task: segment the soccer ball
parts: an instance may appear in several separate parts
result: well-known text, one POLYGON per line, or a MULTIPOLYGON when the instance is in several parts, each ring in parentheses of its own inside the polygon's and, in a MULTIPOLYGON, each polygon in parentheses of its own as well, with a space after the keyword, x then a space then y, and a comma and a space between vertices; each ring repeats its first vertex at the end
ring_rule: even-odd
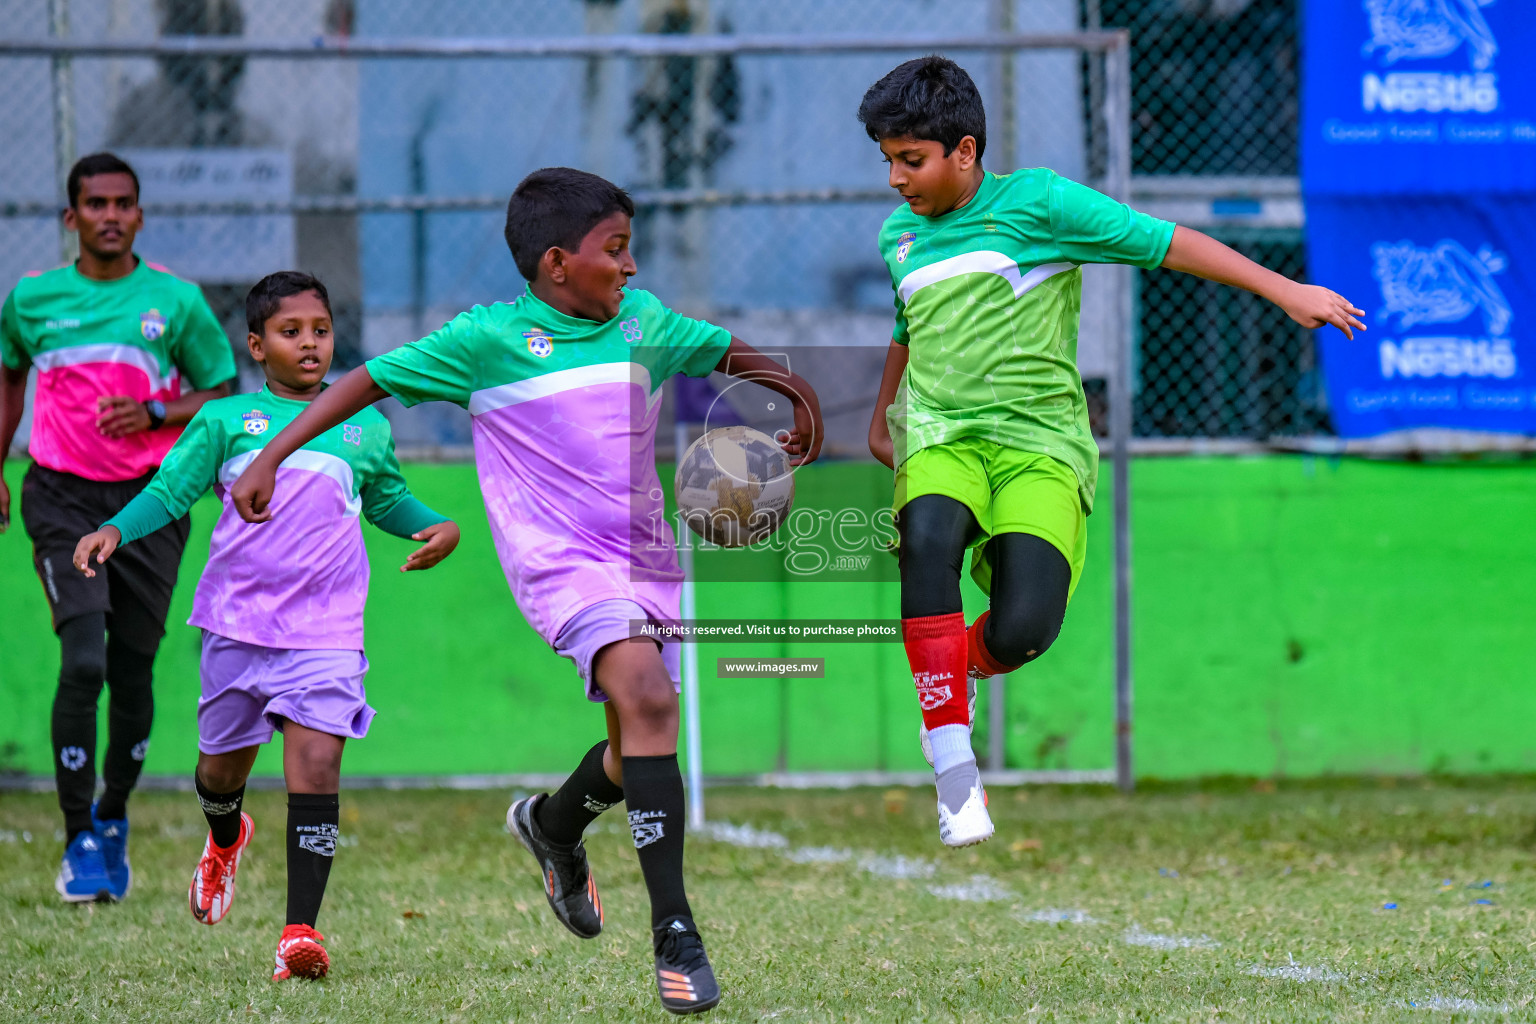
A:
POLYGON ((689 528, 705 540, 724 547, 737 548, 761 541, 772 533, 788 515, 794 500, 794 478, 787 454, 768 435, 744 425, 711 429, 688 447, 679 462, 675 480, 675 492, 679 508, 689 528))

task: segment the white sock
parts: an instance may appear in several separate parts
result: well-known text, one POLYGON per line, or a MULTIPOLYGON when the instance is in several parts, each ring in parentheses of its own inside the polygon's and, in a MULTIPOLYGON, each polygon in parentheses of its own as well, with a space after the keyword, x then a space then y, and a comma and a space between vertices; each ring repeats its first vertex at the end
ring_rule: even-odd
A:
POLYGON ((953 724, 930 729, 928 734, 934 757, 935 773, 941 773, 953 767, 975 761, 975 755, 971 746, 971 730, 967 725, 953 724))

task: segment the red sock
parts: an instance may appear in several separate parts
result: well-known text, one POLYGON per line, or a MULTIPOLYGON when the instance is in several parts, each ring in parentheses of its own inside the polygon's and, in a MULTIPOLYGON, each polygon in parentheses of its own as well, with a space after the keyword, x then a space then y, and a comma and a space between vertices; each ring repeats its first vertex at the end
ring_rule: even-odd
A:
POLYGON ((918 693, 924 724, 930 730, 945 725, 968 725, 966 674, 967 641, 963 613, 902 619, 904 643, 918 693))
POLYGON ((998 661, 986 647, 983 638, 984 627, 990 615, 990 611, 982 613, 967 632, 967 666, 969 671, 974 671, 983 676, 989 676, 1009 673, 1020 666, 1008 666, 998 661))

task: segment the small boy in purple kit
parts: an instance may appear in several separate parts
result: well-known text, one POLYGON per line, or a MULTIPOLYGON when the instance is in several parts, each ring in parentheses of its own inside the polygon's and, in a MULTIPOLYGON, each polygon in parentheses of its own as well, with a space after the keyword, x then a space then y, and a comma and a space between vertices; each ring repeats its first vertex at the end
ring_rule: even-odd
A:
POLYGON ((287 920, 277 950, 274 979, 323 977, 330 967, 322 936, 314 929, 339 835, 339 774, 344 742, 365 736, 375 711, 366 703, 362 621, 370 571, 358 516, 397 536, 426 542, 410 555, 402 571, 430 568, 452 552, 459 539, 458 527, 411 496, 400 473, 387 420, 374 409, 362 409, 287 457, 278 471, 284 490, 275 523, 251 526, 231 506, 229 485, 277 434, 323 392, 333 353, 331 312, 325 287, 311 275, 287 271, 267 276, 252 289, 246 300, 249 350, 268 378, 261 392, 209 401, 195 416, 146 488, 98 531, 79 540, 73 563, 88 576, 117 549, 180 517, 212 485, 223 503, 189 623, 204 629, 196 790, 211 830, 188 893, 193 918, 211 926, 224 918, 233 899, 236 868, 253 834, 253 820, 241 810, 245 784, 258 750, 277 730, 284 734, 284 774, 289 795, 287 920))
POLYGON ((678 714, 676 645, 633 639, 646 624, 677 620, 682 579, 653 458, 662 383, 674 373, 703 377, 716 370, 758 382, 788 398, 796 423, 784 446, 795 466, 815 459, 823 432, 817 397, 805 381, 715 326, 674 313, 648 292, 625 287, 637 270, 629 249, 633 203, 623 190, 595 175, 567 168, 545 168, 523 179, 509 201, 505 235, 528 290, 512 302, 474 307, 425 338, 369 361, 343 378, 270 444, 231 488, 235 506, 249 523, 274 518, 275 469, 284 456, 357 411, 391 394, 407 404, 450 400, 471 412, 477 467, 497 550, 521 613, 553 648, 576 664, 591 700, 604 702, 608 739, 593 746, 561 789, 512 804, 507 826, 537 859, 547 900, 561 923, 581 938, 597 937, 604 919, 581 839, 586 826, 622 799, 651 902, 656 981, 663 1008, 679 1014, 707 1011, 721 997, 683 886, 684 792, 677 759, 678 714))

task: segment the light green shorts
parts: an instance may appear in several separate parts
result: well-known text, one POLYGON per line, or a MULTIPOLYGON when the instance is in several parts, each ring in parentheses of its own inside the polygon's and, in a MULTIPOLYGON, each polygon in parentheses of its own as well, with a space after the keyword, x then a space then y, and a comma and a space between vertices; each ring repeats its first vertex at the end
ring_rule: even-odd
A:
POLYGON ((1086 517, 1082 509, 1076 476, 1069 466, 1049 456, 1006 447, 991 441, 964 438, 914 452, 896 471, 894 510, 898 512, 907 502, 922 495, 941 494, 960 502, 971 510, 982 530, 974 545, 971 575, 984 592, 990 593, 991 571, 987 542, 997 534, 1024 533, 1041 537, 1058 549, 1070 564, 1069 600, 1077 585, 1086 558, 1086 517))

